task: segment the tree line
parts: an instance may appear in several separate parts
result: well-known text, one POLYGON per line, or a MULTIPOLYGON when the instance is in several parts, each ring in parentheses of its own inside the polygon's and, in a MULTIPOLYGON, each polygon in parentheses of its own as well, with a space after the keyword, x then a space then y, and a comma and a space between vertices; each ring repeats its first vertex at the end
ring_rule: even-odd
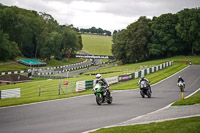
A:
POLYGON ((111 32, 107 30, 103 30, 102 28, 91 27, 93 28, 83 29, 82 27, 79 31, 82 33, 90 33, 95 34, 104 35, 111 36, 111 32))
POLYGON ((158 58, 162 58, 169 57, 177 55, 200 55, 200 8, 193 8, 191 9, 185 9, 175 14, 167 13, 169 14, 163 14, 158 17, 154 17, 151 19, 146 18, 145 16, 141 16, 137 21, 128 25, 126 29, 116 32, 113 35, 112 53, 116 58, 124 63, 132 63, 145 60, 158 58))
POLYGON ((39 12, 39 13, 35 11, 22 9, 17 7, 10 7, 0 4, 0 60, 11 60, 18 56, 22 56, 30 58, 36 58, 49 59, 53 56, 56 58, 61 58, 61 54, 72 54, 79 50, 83 48, 81 36, 73 27, 64 25, 59 25, 55 19, 49 14, 39 12))

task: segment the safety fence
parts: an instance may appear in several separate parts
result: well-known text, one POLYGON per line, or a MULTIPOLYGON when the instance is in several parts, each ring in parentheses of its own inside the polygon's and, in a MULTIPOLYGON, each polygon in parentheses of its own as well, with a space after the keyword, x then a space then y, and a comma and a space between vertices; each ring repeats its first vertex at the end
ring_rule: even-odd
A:
POLYGON ((16 74, 20 74, 30 72, 32 72, 32 75, 49 75, 61 73, 69 71, 71 71, 83 68, 88 67, 92 65, 92 63, 89 63, 89 65, 86 59, 85 61, 78 63, 68 65, 53 67, 46 68, 34 69, 28 69, 17 71, 4 72, 0 72, 0 75, 16 74))
MULTIPOLYGON (((122 75, 117 76, 113 77, 105 78, 105 79, 108 83, 110 85, 120 82, 128 81, 129 80, 138 78, 146 75, 160 70, 167 67, 172 65, 172 61, 168 61, 170 62, 166 62, 156 66, 140 70, 140 71, 134 73, 122 75)), ((84 91, 88 89, 92 89, 96 82, 96 80, 90 80, 88 81, 80 81, 76 82, 76 92, 84 91)))
POLYGON ((75 82, 73 81, 62 81, 58 84, 46 86, 40 86, 39 84, 39 95, 40 97, 42 93, 45 93, 45 95, 58 95, 65 94, 73 92, 75 92, 75 82))
POLYGON ((0 99, 11 98, 17 98, 21 97, 21 93, 20 88, 17 88, 15 89, 1 90, 0 91, 0 99))

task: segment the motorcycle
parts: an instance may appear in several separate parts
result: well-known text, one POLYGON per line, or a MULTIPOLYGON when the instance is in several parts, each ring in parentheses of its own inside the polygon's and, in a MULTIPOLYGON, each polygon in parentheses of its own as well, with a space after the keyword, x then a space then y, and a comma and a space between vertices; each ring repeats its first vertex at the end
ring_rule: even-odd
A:
POLYGON ((112 97, 110 93, 110 91, 108 90, 106 91, 109 91, 109 92, 106 92, 104 88, 104 86, 102 82, 98 82, 100 83, 97 83, 93 89, 94 93, 96 97, 96 101, 98 105, 100 105, 105 102, 108 102, 106 103, 111 104, 112 102, 112 97))
POLYGON ((178 87, 180 88, 181 92, 184 92, 184 86, 183 81, 182 83, 181 81, 177 83, 178 87))
POLYGON ((143 99, 145 96, 145 95, 149 97, 147 98, 151 98, 151 94, 149 86, 146 81, 141 81, 140 86, 140 93, 143 99))

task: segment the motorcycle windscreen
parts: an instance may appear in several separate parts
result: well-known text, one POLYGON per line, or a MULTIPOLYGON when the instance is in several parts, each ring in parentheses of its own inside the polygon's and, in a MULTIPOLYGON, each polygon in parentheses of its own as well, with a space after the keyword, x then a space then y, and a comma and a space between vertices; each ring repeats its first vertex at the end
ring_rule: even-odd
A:
POLYGON ((101 86, 101 84, 99 83, 97 83, 94 88, 95 90, 100 88, 101 86))

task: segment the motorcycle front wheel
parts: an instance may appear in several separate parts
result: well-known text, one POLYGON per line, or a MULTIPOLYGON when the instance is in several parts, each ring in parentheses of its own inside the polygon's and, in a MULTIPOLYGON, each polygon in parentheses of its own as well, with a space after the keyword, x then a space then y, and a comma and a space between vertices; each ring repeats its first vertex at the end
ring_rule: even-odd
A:
POLYGON ((143 99, 145 97, 144 92, 143 94, 142 90, 140 90, 140 93, 143 99))
POLYGON ((148 89, 147 94, 148 98, 151 98, 151 94, 149 90, 148 89))
POLYGON ((103 101, 103 98, 101 94, 96 94, 96 101, 98 105, 101 105, 103 101))

